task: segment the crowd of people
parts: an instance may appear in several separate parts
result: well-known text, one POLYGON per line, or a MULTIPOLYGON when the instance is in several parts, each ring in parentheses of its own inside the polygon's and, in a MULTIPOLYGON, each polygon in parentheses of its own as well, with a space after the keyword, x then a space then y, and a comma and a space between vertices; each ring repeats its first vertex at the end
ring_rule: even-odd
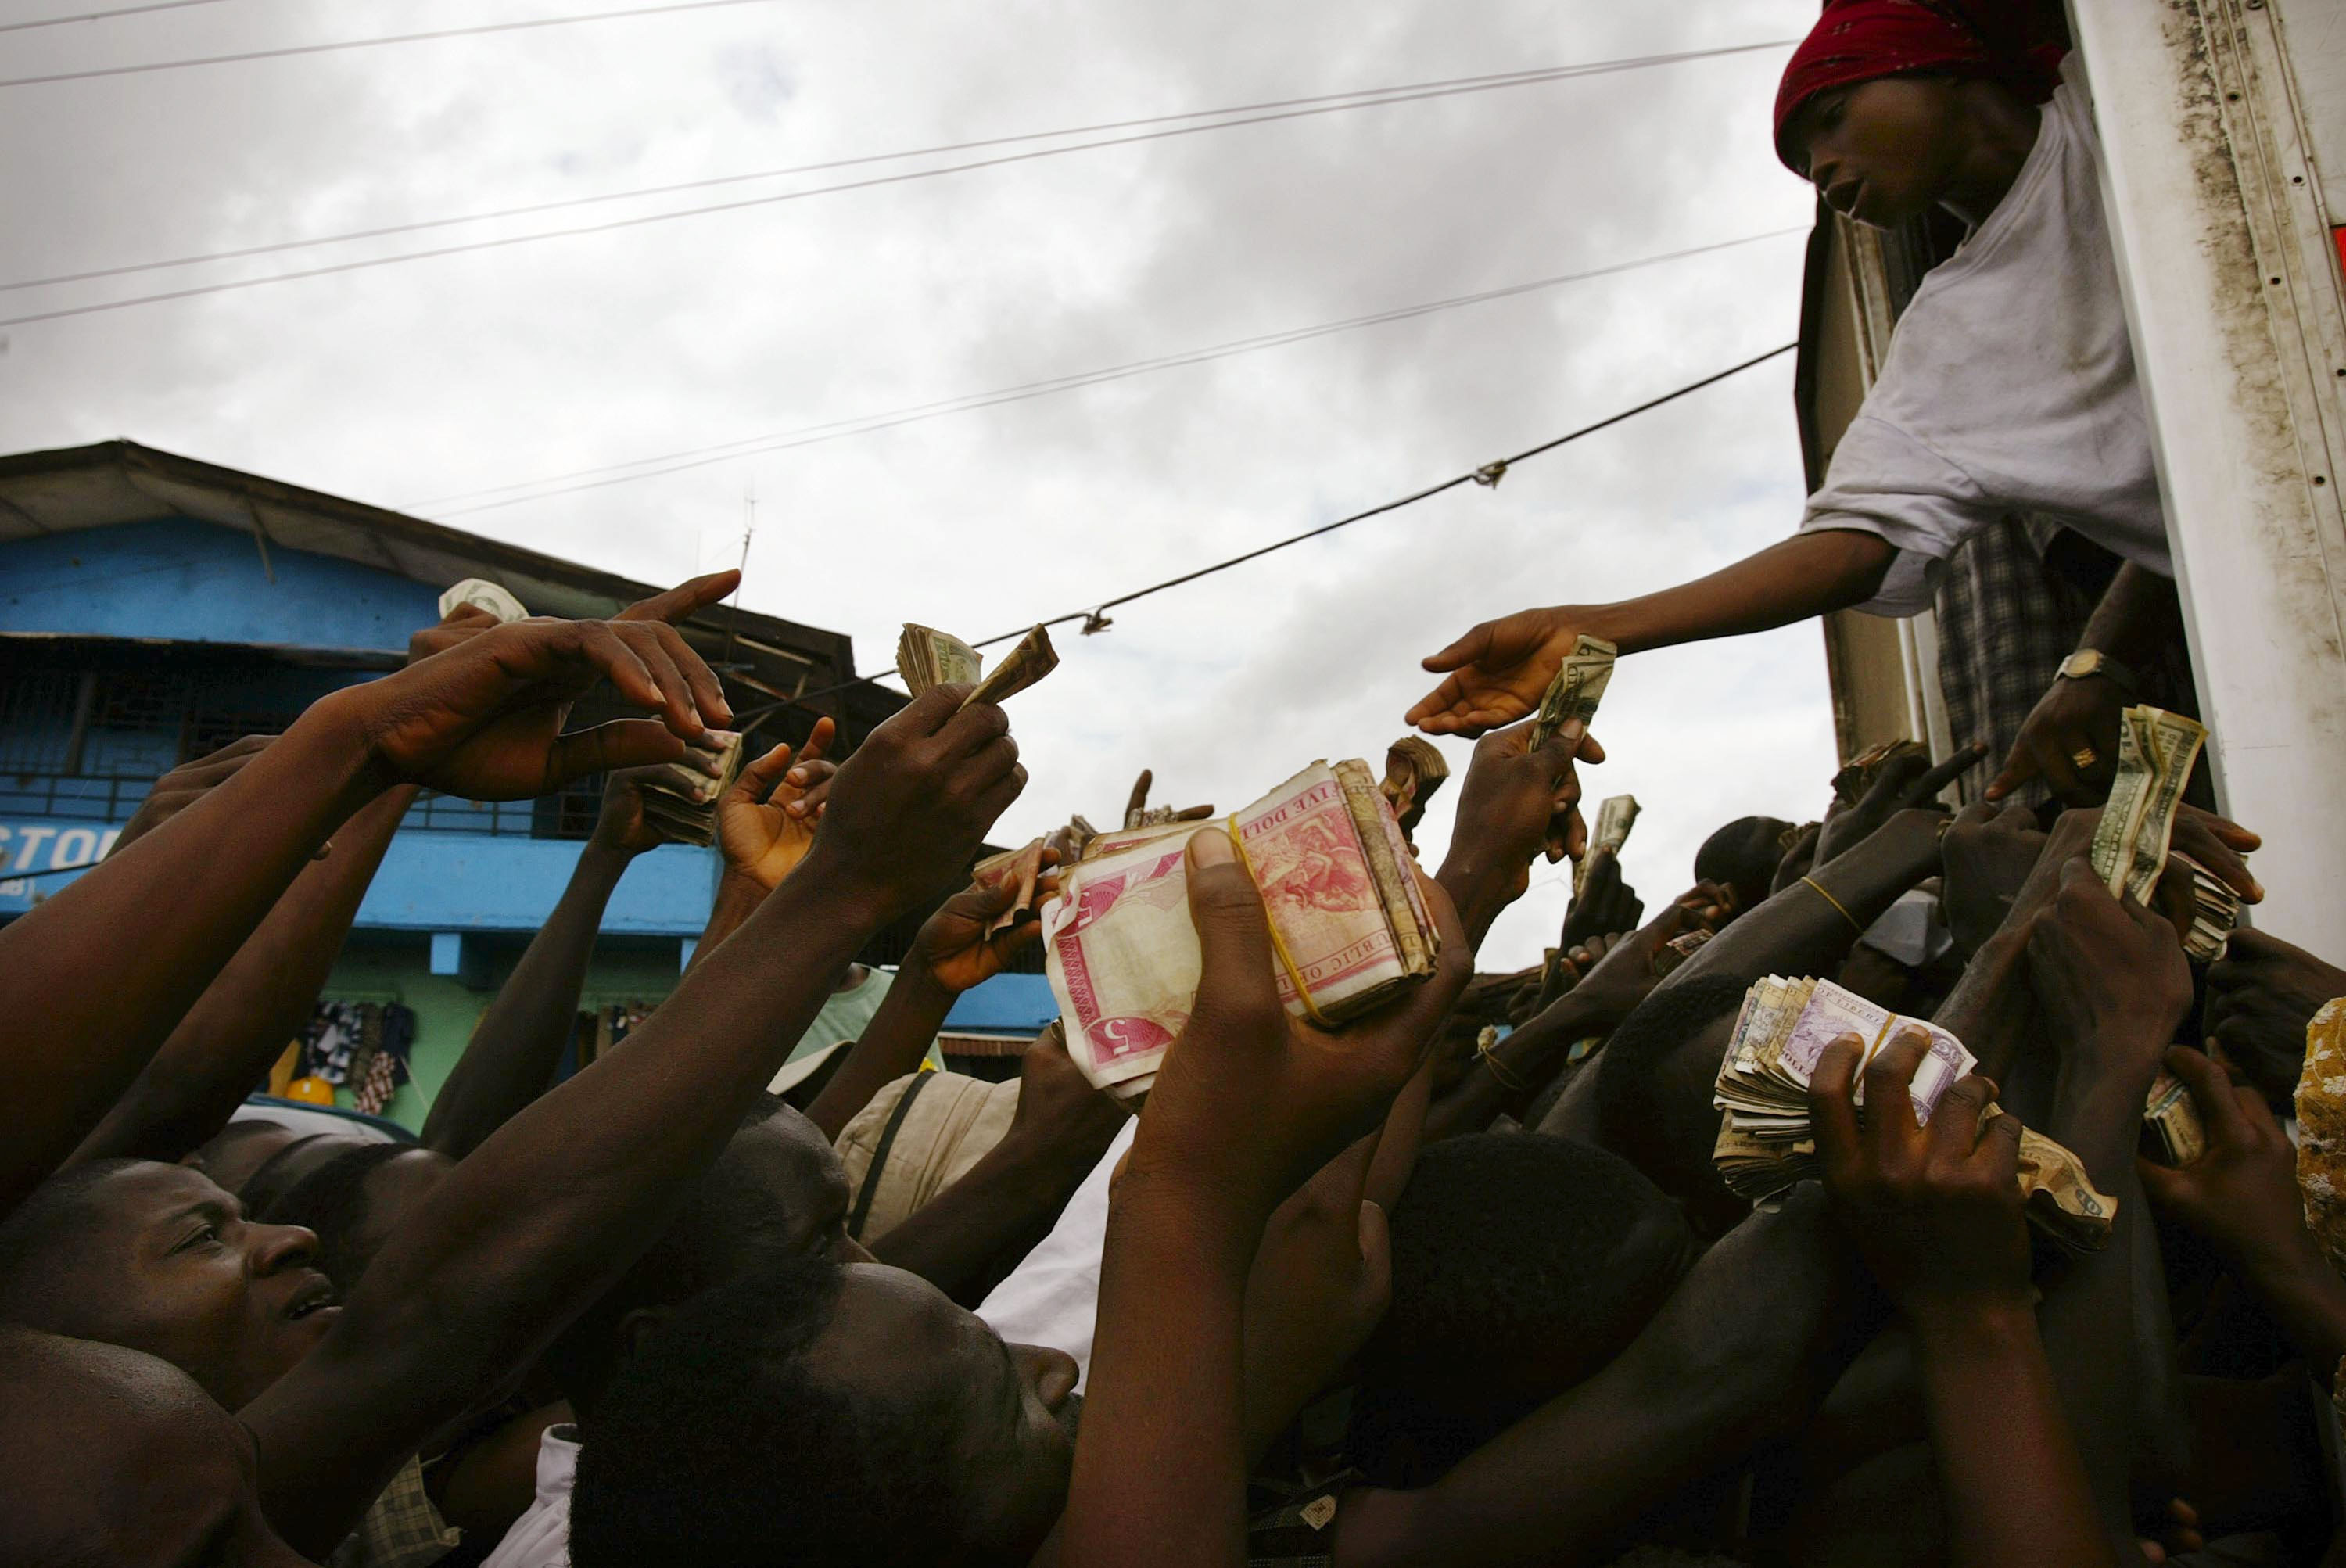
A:
MULTIPOLYGON (((2300 1168, 2290 1124, 2323 1004, 2346 995, 2346 969, 2245 923, 2212 963, 2187 959, 2196 892, 2179 862, 2142 901, 2092 865, 2126 704, 2193 705, 2150 445, 2099 212, 2091 107, 2035 0, 1834 0, 1785 76, 1776 147, 1841 212, 1887 227, 1943 207, 1973 232, 1907 308, 1882 373, 1794 537, 1701 581, 1617 604, 1537 609, 1484 623, 1426 662, 1443 679, 1408 716, 1428 733, 1475 737, 1439 869, 1412 869, 1440 952, 1395 1003, 1333 1029, 1284 1006, 1262 891, 1219 823, 1187 840, 1187 898, 1201 958, 1194 1006, 1140 1103, 1095 1087, 1048 1029, 1003 1086, 933 1070, 946 1012, 1040 942, 1020 889, 972 879, 984 838, 1028 782, 1004 709, 952 683, 922 693, 844 754, 830 720, 750 761, 714 806, 721 871, 705 934, 674 993, 576 1073, 559 1070, 604 907, 630 860, 667 839, 644 791, 734 720, 722 685, 676 628, 735 588, 737 573, 700 578, 600 621, 505 620, 467 605, 416 635, 405 668, 324 697, 282 733, 189 762, 160 782, 105 861, 0 932, 16 1010, 0 1027, 11 1116, 0 1150, 0 1565, 980 1565, 2326 1563, 2346 1561, 2346 1286, 2328 1175, 2300 1168), (1586 723, 1525 723, 1578 638, 1636 653, 1857 606, 1910 614, 2014 544, 2082 606, 2072 631, 1952 755, 1877 754, 1835 776, 1819 821, 1745 817, 1709 836, 1681 893, 1649 911, 1582 821, 1583 771, 1605 759, 1586 723), (413 1142, 298 1133, 245 1103, 311 1010, 390 840, 418 793, 525 800, 599 775, 606 804, 563 896, 489 1007, 413 1142), (1720 1180, 1714 1084, 1749 992, 1765 975, 1819 977, 1958 1038, 1978 1062, 1923 1120, 1910 1097, 1926 1036, 1835 1040, 1807 1085, 1818 1179, 1755 1207, 1720 1180), (2114 1212, 2099 1250, 2055 1248, 2031 1230, 2019 1177, 2024 1126, 2065 1147, 2114 1212), (1544 857, 1586 860, 1551 962, 1478 974, 1477 947, 1544 857), (2163 1071, 2188 1092, 2206 1148, 2180 1163, 2146 1140, 2145 1105, 2163 1071), (892 976, 857 964, 876 932, 931 911, 892 976), (635 716, 573 727, 589 691, 635 716)), ((2252 908, 2257 834, 2216 814, 2203 768, 2171 843, 2252 908)), ((1987 592, 1940 630, 1959 657, 2000 659, 2014 604, 1987 592)))

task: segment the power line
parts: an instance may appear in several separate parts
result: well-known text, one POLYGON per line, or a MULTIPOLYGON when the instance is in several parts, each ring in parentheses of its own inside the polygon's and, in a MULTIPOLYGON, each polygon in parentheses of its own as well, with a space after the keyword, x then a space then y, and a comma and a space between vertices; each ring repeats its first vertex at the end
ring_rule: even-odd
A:
MULTIPOLYGON (((512 21, 379 37, 280 47, 224 55, 52 73, 0 80, 0 89, 12 88, 282 58, 597 22, 764 3, 770 0, 681 0, 678 3, 591 14, 512 21)), ((136 9, 166 9, 169 6, 158 5, 136 9)), ((196 4, 200 0, 179 0, 183 4, 196 4)))
MULTIPOLYGON (((552 239, 617 231, 681 219, 734 211, 1016 164, 1107 148, 1138 144, 1224 129, 1315 117, 1351 110, 1490 91, 1535 81, 1570 79, 1566 74, 1397 94, 1359 103, 1340 103, 1230 118, 1202 125, 1180 126, 768 195, 519 235, 507 236, 297 270, 264 277, 230 280, 0 319, 0 329, 368 270, 399 263, 488 250, 552 239)), ((1610 69, 1625 69, 1699 56, 1655 56, 1610 69)), ((1572 68, 1570 76, 1601 74, 1598 67, 1572 68)), ((1780 46, 1741 46, 1745 49, 1780 46)))
MULTIPOLYGON (((1494 486, 1514 465, 1556 450, 1723 382, 1798 349, 1797 342, 1783 344, 1726 369, 1503 459, 1321 525, 1110 599, 970 644, 973 648, 984 648, 1023 638, 1035 624, 1048 627, 1074 622, 1099 623, 1106 612, 1242 565, 1365 520, 1395 511, 1473 482, 1494 486)), ((736 717, 739 723, 776 708, 800 705, 877 680, 893 670, 892 667, 736 717)))
MULTIPOLYGON (((1206 119, 1347 100, 1347 107, 1371 107, 1392 95, 1473 86, 1517 86, 1790 46, 1791 39, 1712 49, 1399 85, 1069 127, 746 172, 267 243, 0 283, 0 292, 52 286, 399 235, 811 173, 1189 120, 1206 119)), ((181 4, 214 3, 210 0, 177 0, 181 4)))
POLYGON ((459 516, 684 472, 772 452, 782 451, 1055 394, 1169 369, 1178 368, 1530 293, 1809 231, 1793 227, 1454 297, 1222 343, 886 412, 831 421, 770 434, 403 504, 402 510, 436 509, 441 517, 459 516), (504 495, 474 504, 448 507, 446 503, 504 495), (504 496, 514 490, 529 490, 528 494, 504 496))
POLYGON ((0 33, 7 33, 186 8, 201 5, 217 4, 219 0, 160 0, 156 3, 35 20, 0 24, 0 33))

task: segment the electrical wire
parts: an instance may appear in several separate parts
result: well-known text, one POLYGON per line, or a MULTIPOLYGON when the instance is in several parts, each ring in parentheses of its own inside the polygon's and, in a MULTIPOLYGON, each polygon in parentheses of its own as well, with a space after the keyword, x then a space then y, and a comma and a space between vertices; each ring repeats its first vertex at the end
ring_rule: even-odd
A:
MULTIPOLYGON (((477 252, 558 239, 617 231, 682 219, 749 209, 849 191, 873 188, 1109 148, 1134 145, 1230 128, 1311 117, 1350 110, 1497 90, 1520 84, 1513 79, 1392 95, 1361 103, 1340 103, 1249 116, 1201 125, 1179 126, 772 194, 518 235, 512 235, 296 270, 263 277, 234 280, 0 319, 2 329, 368 270, 411 261, 477 252)), ((1639 64, 1665 63, 1678 56, 1655 56, 1639 64)), ((1572 79, 1559 76, 1537 80, 1572 79)))
POLYGON ((811 445, 1183 367, 1515 297, 1810 231, 1803 227, 1784 229, 1433 301, 1229 341, 1117 365, 881 412, 821 423, 780 433, 402 504, 401 511, 434 510, 441 517, 461 516, 698 469, 760 454, 811 445), (531 494, 505 495, 520 489, 531 494))
MULTIPOLYGON (((0 283, 0 292, 71 283, 399 235, 811 173, 1039 141, 1348 100, 1351 107, 1371 107, 1392 95, 1473 86, 1520 86, 1786 47, 1794 40, 1779 40, 1664 56, 1643 56, 1361 89, 1028 132, 727 175, 273 242, 0 283)), ((210 0, 178 0, 181 4, 214 3, 210 0)))
POLYGON ((590 14, 510 21, 400 35, 250 51, 225 55, 101 67, 0 79, 0 89, 14 88, 340 52, 388 46, 491 35, 580 24, 768 3, 771 0, 683 0, 678 3, 590 14))
MULTIPOLYGON (((1556 450, 1706 389, 1795 351, 1799 344, 1785 343, 1732 366, 1512 455, 1339 519, 1131 592, 967 645, 976 650, 1025 637, 1035 625, 1049 627, 1077 621, 1095 630, 1103 624, 1106 612, 1217 574, 1368 519, 1393 512, 1473 482, 1494 486, 1514 465, 1556 450)), ((799 706, 870 683, 894 672, 892 667, 736 716, 737 724, 783 708, 799 706)))
POLYGON ((202 5, 218 4, 220 0, 159 0, 159 3, 134 5, 67 15, 0 24, 0 33, 7 33, 186 8, 202 5))

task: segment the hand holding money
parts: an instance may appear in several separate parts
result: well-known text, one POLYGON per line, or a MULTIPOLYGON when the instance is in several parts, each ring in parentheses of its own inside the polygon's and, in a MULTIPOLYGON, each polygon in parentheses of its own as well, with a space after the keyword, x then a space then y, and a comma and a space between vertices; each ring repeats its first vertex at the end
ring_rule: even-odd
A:
POLYGON ((2255 1285, 2266 1284, 2273 1271, 2305 1266, 2328 1270, 2306 1223, 2310 1211, 2319 1219, 2334 1212, 2335 1205, 2300 1192, 2300 1168, 2306 1156, 2291 1145, 2279 1120, 2252 1086, 2235 1084, 2221 1065, 2199 1053, 2178 1046, 2167 1055, 2166 1068, 2184 1085, 2205 1129, 2206 1153, 2179 1169, 2147 1158, 2137 1163, 2146 1194, 2156 1207, 2207 1239, 2255 1285))
POLYGON ((1423 661, 1425 670, 1446 675, 1441 684, 1408 711, 1405 721, 1431 734, 1460 734, 1476 738, 1497 727, 1512 724, 1535 713, 1566 658, 1580 641, 1579 611, 1567 608, 1531 609, 1477 626, 1453 644, 1423 661))
POLYGON ((1046 628, 1035 626, 990 675, 984 675, 982 656, 963 640, 929 627, 906 622, 900 637, 897 664, 899 675, 915 698, 940 684, 964 684, 973 687, 961 704, 998 703, 1041 680, 1057 667, 1057 658, 1046 628))
POLYGON ((717 841, 728 873, 743 878, 770 892, 801 862, 812 843, 836 768, 825 756, 835 736, 836 723, 827 717, 818 719, 802 747, 777 746, 741 768, 736 781, 717 799, 717 841))
POLYGON ((1290 1190, 1375 1123, 1420 1064, 1424 1045, 1464 987, 1471 962, 1454 915, 1437 886, 1420 884, 1439 950, 1423 983, 1397 993, 1390 1005, 1331 1032, 1298 1020, 1282 1003, 1277 976, 1282 972, 1263 894, 1228 832, 1194 830, 1183 848, 1185 910, 1199 954, 1194 1004, 1163 1057, 1123 1180, 1158 1188, 1209 1192, 1245 1225, 1260 1226, 1290 1190))
POLYGON ((2191 975, 2170 924, 2130 898, 2122 903, 2108 892, 2092 866, 2075 858, 2063 864, 2057 891, 2028 926, 2027 952, 2031 982, 2066 1059, 2086 1062, 2130 1084, 2129 1095, 2146 1094, 2163 1053, 2194 999, 2191 975))
POLYGON ((1545 850, 1552 863, 1586 843, 1586 827, 1577 809, 1582 792, 1576 762, 1602 763, 1605 750, 1595 740, 1569 727, 1540 749, 1529 747, 1531 725, 1520 725, 1484 736, 1476 745, 1460 794, 1450 850, 1439 876, 1478 937, 1498 912, 1528 890, 1530 861, 1545 850))
POLYGON ((1930 1094, 1937 1113, 1928 1114, 1912 1090, 1919 1071, 1935 1061, 1936 1044, 1923 1028, 1902 1031, 1864 1071, 1865 1115, 1860 1123, 1858 1075, 1869 1052, 1856 1034, 1837 1035, 1816 1058, 1808 1096, 1823 1178, 1857 1249, 1893 1303, 1917 1327, 1930 1327, 1949 1312, 1990 1308, 2025 1313, 2033 1309, 2029 1246, 2021 1192, 2022 1127, 2016 1117, 1989 1113, 1994 1086, 1974 1074, 1937 1084, 1930 1094))
POLYGON ((1200 957, 1186 891, 1188 841, 1201 831, 1224 835, 1268 901, 1273 933, 1270 983, 1293 1013, 1331 1028, 1383 1006, 1434 972, 1440 941, 1412 860, 1366 764, 1315 763, 1227 821, 1200 830, 1182 823, 1099 835, 1063 881, 1062 892, 1043 910, 1047 972, 1066 1022, 1070 1053, 1096 1084, 1113 1085, 1155 1074, 1195 1006, 1200 957))

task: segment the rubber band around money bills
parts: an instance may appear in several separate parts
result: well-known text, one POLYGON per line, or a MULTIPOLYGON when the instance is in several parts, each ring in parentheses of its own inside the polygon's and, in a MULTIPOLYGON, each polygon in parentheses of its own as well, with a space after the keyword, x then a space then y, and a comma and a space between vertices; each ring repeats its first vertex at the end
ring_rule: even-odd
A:
MULTIPOLYGON (((1299 968, 1294 962, 1276 922, 1266 906, 1265 921, 1274 951, 1311 1022, 1319 1028, 1331 1031, 1336 1027, 1317 1008, 1299 968)), ((1227 831, 1239 866, 1252 881, 1256 872, 1240 835, 1238 817, 1235 813, 1225 820, 1227 831)))

